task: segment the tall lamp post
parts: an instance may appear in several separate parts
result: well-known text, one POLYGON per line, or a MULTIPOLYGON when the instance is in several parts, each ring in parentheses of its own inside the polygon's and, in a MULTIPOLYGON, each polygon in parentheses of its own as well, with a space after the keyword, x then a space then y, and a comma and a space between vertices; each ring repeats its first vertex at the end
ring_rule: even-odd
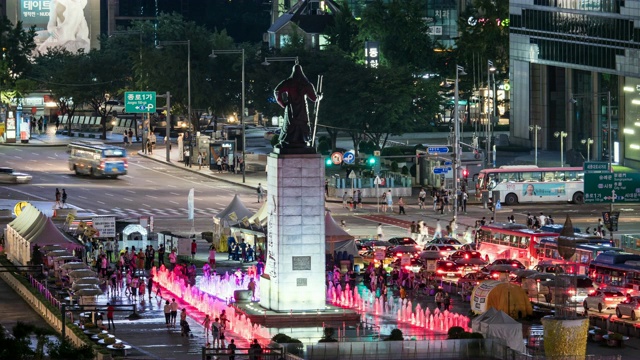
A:
MULTIPOLYGON (((190 43, 190 39, 185 41, 160 41, 157 46, 157 48, 162 48, 163 46, 180 45, 187 45, 188 53, 187 61, 188 93, 188 118, 190 126, 192 125, 191 118, 191 60, 190 43)), ((167 134, 167 138, 170 136, 167 134)))
POLYGON ((538 165, 538 133, 542 128, 538 125, 530 125, 529 128, 531 132, 534 132, 534 157, 535 165, 538 165))
MULTIPOLYGON (((491 116, 492 112, 493 112, 489 106, 489 97, 491 89, 490 84, 490 77, 491 73, 495 72, 496 68, 491 60, 487 60, 487 115, 486 138, 486 162, 484 166, 488 168, 490 163, 489 156, 491 148, 491 141, 492 137, 491 130, 491 116)), ((495 91, 494 93, 494 97, 493 101, 495 102, 495 91)))
POLYGON ((563 149, 564 139, 565 138, 568 136, 568 133, 564 131, 559 131, 561 132, 555 132, 553 136, 560 139, 561 154, 561 167, 564 167, 564 153, 563 149))
MULTIPOLYGON (((460 162, 460 134, 459 111, 459 75, 466 75, 463 67, 459 65, 456 65, 456 75, 454 91, 454 139, 453 143, 454 149, 453 179, 454 185, 454 219, 457 220, 459 195, 458 192, 459 187, 458 184, 458 174, 460 162)), ((455 229, 451 229, 453 230, 455 235, 455 229)))
POLYGON ((242 138, 242 164, 241 168, 242 172, 242 182, 245 183, 246 181, 245 169, 246 167, 246 145, 245 126, 244 119, 245 97, 245 52, 243 48, 238 50, 212 50, 210 57, 216 58, 218 54, 224 55, 227 54, 241 54, 242 67, 241 70, 241 101, 240 118, 242 138))
POLYGON ((582 139, 581 142, 582 144, 586 145, 587 149, 587 161, 590 161, 590 148, 594 141, 592 138, 587 138, 589 139, 582 139))

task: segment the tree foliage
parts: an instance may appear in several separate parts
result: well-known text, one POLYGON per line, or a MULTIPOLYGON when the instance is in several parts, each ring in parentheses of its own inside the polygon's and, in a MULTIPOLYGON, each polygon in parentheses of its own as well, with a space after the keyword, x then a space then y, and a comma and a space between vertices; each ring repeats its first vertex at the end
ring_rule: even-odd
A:
MULTIPOLYGON (((24 74, 27 73, 31 65, 29 60, 32 52, 35 48, 35 43, 33 39, 35 32, 34 28, 24 31, 22 22, 18 22, 14 25, 7 17, 1 16, 0 19, 0 92, 7 92, 11 91, 11 94, 6 96, 0 96, 0 102, 8 102, 10 97, 18 97, 22 94, 13 92, 16 90, 16 82, 19 82, 24 74)), ((23 90, 29 90, 27 85, 23 90)))

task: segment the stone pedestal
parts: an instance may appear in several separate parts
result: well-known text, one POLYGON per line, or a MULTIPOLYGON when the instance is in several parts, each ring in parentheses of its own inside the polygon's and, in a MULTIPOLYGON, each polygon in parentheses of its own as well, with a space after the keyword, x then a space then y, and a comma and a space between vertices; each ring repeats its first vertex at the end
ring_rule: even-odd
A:
POLYGON ((589 320, 588 318, 574 319, 558 319, 551 316, 542 317, 542 321, 544 332, 544 343, 545 355, 551 358, 575 357, 577 358, 586 356, 587 339, 589 320))
POLYGON ((261 279, 260 306, 273 311, 299 311, 324 309, 326 301, 325 282, 324 165, 320 154, 278 154, 272 153, 267 160, 268 184, 267 182, 268 209, 269 215, 265 275, 261 279))

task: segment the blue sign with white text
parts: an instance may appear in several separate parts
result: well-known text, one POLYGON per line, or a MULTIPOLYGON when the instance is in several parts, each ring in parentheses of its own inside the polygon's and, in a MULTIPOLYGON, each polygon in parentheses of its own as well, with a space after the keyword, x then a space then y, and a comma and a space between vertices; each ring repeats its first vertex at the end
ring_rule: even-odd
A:
POLYGON ((344 153, 343 158, 343 162, 346 164, 353 164, 355 161, 355 153, 352 151, 348 151, 344 153))
POLYGON ((434 154, 447 153, 449 152, 449 148, 445 146, 441 146, 439 147, 435 146, 433 147, 429 147, 427 148, 427 152, 430 154, 434 154))

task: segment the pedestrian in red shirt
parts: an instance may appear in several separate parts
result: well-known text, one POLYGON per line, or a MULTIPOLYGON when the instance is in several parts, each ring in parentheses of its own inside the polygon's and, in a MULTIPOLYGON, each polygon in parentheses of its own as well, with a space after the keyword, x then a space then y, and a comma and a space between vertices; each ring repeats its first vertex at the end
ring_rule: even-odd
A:
POLYGON ((197 247, 196 240, 194 239, 191 244, 191 250, 192 260, 196 259, 195 258, 195 255, 197 251, 197 247))
POLYGON ((115 325, 113 320, 114 316, 114 306, 109 303, 107 303, 107 313, 108 327, 109 331, 111 328, 111 326, 112 324, 115 331, 115 325))

